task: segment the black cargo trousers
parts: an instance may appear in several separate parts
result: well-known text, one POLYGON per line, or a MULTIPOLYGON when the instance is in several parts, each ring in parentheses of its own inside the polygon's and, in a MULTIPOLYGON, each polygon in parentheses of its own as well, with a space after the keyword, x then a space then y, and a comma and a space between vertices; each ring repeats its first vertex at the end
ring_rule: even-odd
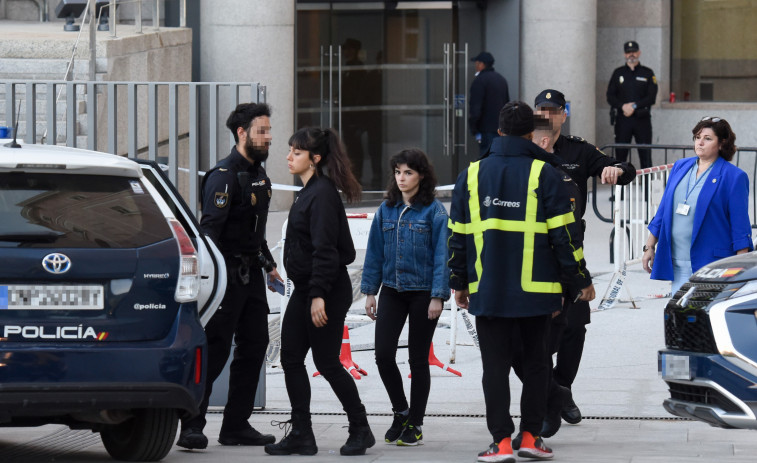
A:
POLYGON ((229 278, 225 295, 220 306, 205 327, 205 331, 208 342, 208 361, 205 393, 198 416, 182 422, 182 428, 194 428, 203 429, 206 423, 205 415, 207 411, 213 384, 223 370, 231 352, 232 339, 236 341, 233 360, 230 366, 228 396, 221 428, 225 433, 245 429, 253 410, 255 394, 258 386, 260 371, 262 367, 269 342, 268 321, 269 309, 266 294, 267 287, 266 278, 258 265, 251 265, 249 269, 249 282, 245 283, 238 276, 238 262, 226 256, 229 278))

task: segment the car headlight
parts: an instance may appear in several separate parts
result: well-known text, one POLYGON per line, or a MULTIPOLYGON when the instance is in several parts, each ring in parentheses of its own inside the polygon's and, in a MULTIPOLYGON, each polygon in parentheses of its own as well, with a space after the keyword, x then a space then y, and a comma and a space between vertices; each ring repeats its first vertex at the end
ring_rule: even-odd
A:
POLYGON ((742 286, 731 295, 730 298, 742 297, 756 293, 757 293, 757 280, 748 282, 742 286))

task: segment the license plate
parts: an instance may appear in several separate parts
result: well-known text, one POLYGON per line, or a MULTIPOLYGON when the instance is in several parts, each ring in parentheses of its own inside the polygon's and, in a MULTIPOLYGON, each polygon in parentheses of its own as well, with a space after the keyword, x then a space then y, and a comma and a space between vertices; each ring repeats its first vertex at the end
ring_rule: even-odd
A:
POLYGON ((103 285, 0 285, 0 310, 102 310, 104 306, 103 285))
POLYGON ((660 359, 660 372, 663 379, 669 379, 673 380, 678 379, 691 380, 690 363, 690 358, 687 356, 667 354, 661 354, 660 359))

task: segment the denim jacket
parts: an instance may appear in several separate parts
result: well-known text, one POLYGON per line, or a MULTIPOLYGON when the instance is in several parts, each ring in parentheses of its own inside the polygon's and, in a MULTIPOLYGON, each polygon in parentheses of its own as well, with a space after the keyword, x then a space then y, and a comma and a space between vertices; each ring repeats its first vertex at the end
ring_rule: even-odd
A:
POLYGON ((388 206, 386 200, 377 210, 370 230, 360 290, 367 295, 377 295, 382 284, 400 291, 430 291, 432 297, 446 300, 450 297, 447 240, 449 236, 448 215, 445 208, 437 199, 427 206, 416 204, 408 206, 401 202, 393 206, 388 206))

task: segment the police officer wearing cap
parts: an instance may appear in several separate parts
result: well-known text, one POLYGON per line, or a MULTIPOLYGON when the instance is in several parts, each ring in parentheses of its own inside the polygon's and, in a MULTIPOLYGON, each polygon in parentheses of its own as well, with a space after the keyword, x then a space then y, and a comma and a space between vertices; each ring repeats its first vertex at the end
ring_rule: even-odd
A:
POLYGON ((479 143, 481 157, 486 153, 493 139, 498 136, 497 132, 499 120, 499 113, 502 108, 509 100, 509 91, 506 79, 493 69, 494 58, 490 52, 482 52, 472 59, 476 72, 476 76, 471 84, 469 100, 469 115, 468 122, 470 131, 479 143))
MULTIPOLYGON (((651 107, 655 102, 658 89, 657 81, 654 73, 651 69, 640 64, 639 59, 641 53, 638 43, 634 41, 624 42, 625 60, 626 64, 614 70, 608 86, 606 95, 607 101, 611 108, 611 122, 615 127, 615 143, 630 143, 633 137, 638 144, 651 144, 652 140, 651 107)), ((652 167, 651 149, 638 149, 641 168, 652 167)), ((617 158, 622 161, 626 161, 628 154, 628 149, 617 148, 616 153, 617 158)))
MULTIPOLYGON (((554 89, 545 89, 536 96, 534 104, 538 114, 549 118, 551 127, 557 137, 553 147, 553 153, 561 159, 561 169, 572 178, 577 185, 580 194, 576 210, 584 228, 586 223, 582 220, 587 204, 587 182, 590 177, 599 177, 602 183, 626 185, 635 178, 636 170, 631 163, 621 162, 606 155, 596 147, 580 137, 561 135, 561 128, 567 117, 564 93, 554 89)), ((570 389, 578 370, 585 340, 586 326, 590 321, 590 308, 588 302, 576 301, 572 298, 566 297, 563 309, 567 324, 557 344, 557 360, 553 373, 554 381, 568 390, 550 389, 551 394, 557 393, 564 397, 550 397, 550 408, 562 405, 562 419, 575 425, 582 420, 580 411, 573 401, 570 389)), ((553 413, 548 409, 547 421, 542 434, 548 437, 555 433, 560 425, 559 416, 555 422, 553 413)))
POLYGON ((233 361, 230 366, 228 396, 218 441, 223 445, 263 445, 275 442, 274 436, 259 433, 248 422, 253 410, 255 394, 269 339, 268 330, 268 306, 265 292, 266 284, 273 291, 273 279, 282 281, 264 237, 272 189, 270 180, 261 164, 267 157, 271 140, 270 109, 266 104, 243 103, 237 106, 225 123, 237 141, 229 156, 222 160, 203 177, 201 228, 216 244, 222 252, 226 265, 228 280, 226 292, 219 308, 205 327, 208 344, 208 362, 205 394, 200 407, 200 415, 191 419, 182 419, 182 428, 177 445, 190 449, 207 448, 208 440, 202 431, 206 423, 205 417, 213 384, 224 368, 229 356, 233 337, 236 342, 233 361), (268 284, 262 272, 268 273, 268 284))

